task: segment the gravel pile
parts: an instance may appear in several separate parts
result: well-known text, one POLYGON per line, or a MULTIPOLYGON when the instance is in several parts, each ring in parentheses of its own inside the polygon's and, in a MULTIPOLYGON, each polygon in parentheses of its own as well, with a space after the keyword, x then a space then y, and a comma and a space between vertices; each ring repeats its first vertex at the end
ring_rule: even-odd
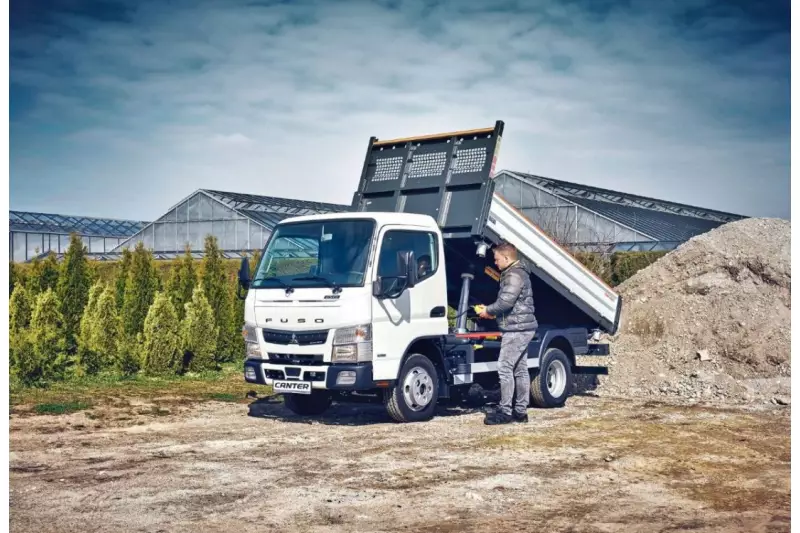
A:
POLYGON ((681 398, 739 403, 764 402, 788 404, 790 395, 790 289, 791 283, 790 222, 776 219, 748 219, 727 224, 693 239, 635 275, 617 288, 624 298, 620 332, 610 340, 612 354, 608 376, 601 376, 599 392, 641 396, 676 396, 681 398))

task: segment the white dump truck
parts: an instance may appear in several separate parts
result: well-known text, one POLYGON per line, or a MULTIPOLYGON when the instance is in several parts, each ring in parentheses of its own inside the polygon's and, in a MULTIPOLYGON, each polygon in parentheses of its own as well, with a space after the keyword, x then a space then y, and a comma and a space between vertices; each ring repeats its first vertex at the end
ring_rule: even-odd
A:
POLYGON ((500 120, 493 127, 391 140, 370 139, 360 180, 349 212, 288 218, 277 224, 253 272, 246 257, 239 271, 240 288, 246 291, 244 335, 246 343, 245 381, 268 386, 284 397, 285 406, 299 415, 320 415, 335 401, 382 401, 392 419, 400 422, 425 421, 434 416, 438 401, 463 401, 478 393, 498 388, 497 362, 502 334, 495 322, 477 319, 472 306, 492 303, 497 296, 499 275, 493 264, 491 246, 504 241, 514 244, 529 265, 539 328, 528 350, 532 404, 543 408, 564 405, 575 373, 604 374, 605 366, 577 366, 576 355, 608 355, 608 345, 595 342, 601 330, 613 334, 617 331, 622 302, 620 296, 494 191, 493 176, 504 125, 500 120))

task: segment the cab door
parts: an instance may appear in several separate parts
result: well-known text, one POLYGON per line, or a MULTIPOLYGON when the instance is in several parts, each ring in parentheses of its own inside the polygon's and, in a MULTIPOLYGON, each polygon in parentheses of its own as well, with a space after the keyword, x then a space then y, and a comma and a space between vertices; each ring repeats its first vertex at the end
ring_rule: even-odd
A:
POLYGON ((443 251, 440 235, 436 232, 422 228, 417 229, 406 226, 385 226, 380 232, 378 251, 372 280, 382 280, 383 286, 388 288, 403 275, 399 252, 413 251, 415 260, 413 267, 418 273, 415 287, 407 288, 397 298, 383 298, 372 295, 373 337, 373 378, 377 380, 396 379, 403 355, 412 342, 419 338, 447 334, 447 302, 445 268, 442 263, 443 251))

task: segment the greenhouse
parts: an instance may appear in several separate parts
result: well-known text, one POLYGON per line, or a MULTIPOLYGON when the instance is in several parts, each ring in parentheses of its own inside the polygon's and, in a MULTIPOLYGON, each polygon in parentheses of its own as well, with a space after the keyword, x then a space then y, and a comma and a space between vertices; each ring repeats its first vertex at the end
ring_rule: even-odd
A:
POLYGON ((517 172, 499 171, 495 179, 495 191, 518 209, 552 238, 564 246, 578 250, 603 252, 626 251, 669 251, 695 236, 711 230, 723 224, 745 218, 743 216, 645 197, 517 172))
POLYGON ((51 251, 59 255, 64 253, 69 245, 71 233, 77 233, 91 254, 101 254, 112 251, 147 224, 147 222, 28 212, 10 211, 9 230, 10 259, 15 262, 25 262, 51 251))
MULTIPOLYGON (((139 242, 152 251, 155 259, 171 259, 183 254, 187 244, 196 258, 202 257, 206 235, 214 235, 225 257, 234 258, 262 249, 277 224, 283 219, 294 216, 348 211, 351 206, 337 204, 199 189, 179 202, 153 222, 102 219, 10 211, 12 261, 28 261, 38 254, 52 250, 60 256, 65 252, 70 232, 77 232, 85 244, 91 258, 101 260, 118 260, 124 248, 133 248, 139 242)), ((672 250, 689 239, 743 216, 522 173, 503 170, 495 176, 495 191, 562 245, 574 250, 603 252, 672 250)), ((291 248, 283 251, 285 255, 304 256, 316 253, 301 242, 286 241, 291 248)))
MULTIPOLYGON (((146 226, 116 247, 111 254, 102 254, 98 259, 111 259, 125 248, 134 248, 140 240, 145 247, 153 251, 155 258, 168 259, 184 253, 187 244, 196 258, 202 255, 206 235, 215 235, 220 248, 226 257, 239 257, 248 252, 262 249, 278 222, 288 217, 315 214, 347 211, 350 206, 246 194, 200 189, 168 210, 166 214, 146 226)), ((297 243, 297 255, 307 255, 300 243, 297 243)))

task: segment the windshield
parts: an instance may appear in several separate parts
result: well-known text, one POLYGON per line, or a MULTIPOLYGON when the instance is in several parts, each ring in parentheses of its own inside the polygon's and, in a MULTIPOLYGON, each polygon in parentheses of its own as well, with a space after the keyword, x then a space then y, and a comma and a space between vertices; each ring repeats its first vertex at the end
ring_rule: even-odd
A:
POLYGON ((365 271, 375 222, 371 220, 335 220, 295 223, 278 226, 263 253, 251 286, 255 288, 294 288, 327 286, 333 288, 363 286, 365 278, 365 271))

